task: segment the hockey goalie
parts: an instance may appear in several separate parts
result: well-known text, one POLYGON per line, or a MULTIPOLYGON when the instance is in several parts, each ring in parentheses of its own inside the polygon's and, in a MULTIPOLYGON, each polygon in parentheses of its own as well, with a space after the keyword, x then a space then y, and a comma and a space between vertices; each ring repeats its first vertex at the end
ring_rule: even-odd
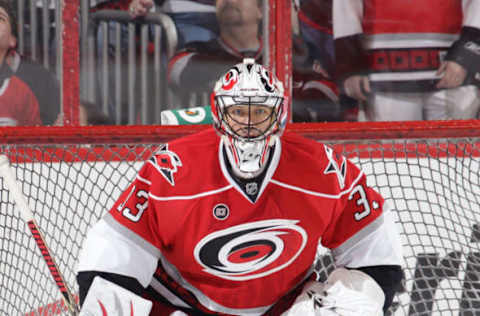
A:
POLYGON ((401 247, 392 212, 380 194, 367 185, 365 174, 349 160, 329 147, 285 130, 288 113, 288 105, 282 83, 268 70, 250 58, 233 66, 216 83, 211 99, 214 128, 161 145, 156 153, 147 161, 108 213, 89 232, 81 252, 77 278, 84 315, 326 315, 380 315, 388 309, 403 275, 401 247), (314 266, 319 242, 325 247, 331 249, 337 268, 324 284, 314 281, 314 266))

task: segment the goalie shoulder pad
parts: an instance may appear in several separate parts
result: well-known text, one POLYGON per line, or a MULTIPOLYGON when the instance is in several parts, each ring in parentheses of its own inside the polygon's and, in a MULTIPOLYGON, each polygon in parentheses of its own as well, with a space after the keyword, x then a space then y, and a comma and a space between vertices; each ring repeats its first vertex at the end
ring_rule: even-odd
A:
POLYGON ((293 316, 297 315, 308 316, 383 316, 383 307, 385 299, 384 293, 380 286, 368 275, 358 270, 348 270, 344 268, 338 268, 332 272, 325 283, 313 281, 307 283, 303 289, 302 293, 298 296, 291 308, 281 315, 284 316, 293 316))
POLYGON ((128 316, 132 315, 139 316, 148 316, 152 308, 152 302, 143 298, 124 288, 102 278, 98 276, 95 277, 89 290, 81 310, 79 316, 108 316, 121 315, 128 316))

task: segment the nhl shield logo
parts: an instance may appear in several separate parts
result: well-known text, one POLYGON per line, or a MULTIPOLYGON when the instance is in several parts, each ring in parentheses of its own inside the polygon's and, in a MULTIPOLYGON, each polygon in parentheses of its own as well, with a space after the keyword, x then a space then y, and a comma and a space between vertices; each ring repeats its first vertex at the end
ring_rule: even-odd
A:
POLYGON ((247 195, 254 195, 258 193, 258 184, 255 182, 250 182, 252 183, 247 183, 245 187, 247 195))

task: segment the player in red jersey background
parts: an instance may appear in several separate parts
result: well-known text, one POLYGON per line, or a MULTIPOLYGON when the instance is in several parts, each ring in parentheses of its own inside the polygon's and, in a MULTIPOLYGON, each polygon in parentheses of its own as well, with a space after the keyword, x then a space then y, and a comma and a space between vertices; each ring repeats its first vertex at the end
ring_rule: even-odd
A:
POLYGON ((479 89, 480 83, 480 2, 473 0, 447 0, 443 1, 421 0, 411 1, 346 0, 333 2, 333 27, 335 40, 336 62, 336 75, 340 87, 347 95, 367 103, 366 112, 368 120, 381 121, 463 119, 477 118, 480 105, 479 89))
POLYGON ((214 128, 164 144, 143 166, 133 181, 110 210, 89 232, 81 253, 77 278, 85 313, 102 305, 107 310, 118 309, 125 294, 118 294, 109 306, 101 299, 108 289, 90 285, 97 275, 128 290, 132 311, 142 297, 153 304, 149 315, 291 315, 306 300, 295 300, 300 295, 312 295, 311 301, 318 313, 344 310, 344 315, 379 315, 390 306, 394 294, 403 276, 401 248, 391 212, 381 195, 367 185, 365 174, 344 157, 325 145, 284 130, 288 112, 282 83, 271 73, 252 59, 245 59, 243 63, 235 65, 216 83, 212 97, 214 128), (348 268, 339 273, 361 282, 365 278, 378 289, 380 295, 369 296, 361 290, 339 286, 341 291, 315 290, 321 283, 313 281, 313 269, 319 243, 332 250, 337 268, 348 268), (347 298, 348 304, 339 305, 343 298, 347 298), (323 296, 323 303, 318 305, 318 298, 323 296), (309 292, 302 291, 306 283, 309 292))
POLYGON ((25 81, 25 73, 20 77, 12 68, 8 61, 9 54, 14 51, 17 44, 17 24, 16 11, 12 3, 8 1, 0 0, 0 126, 32 126, 41 125, 39 102, 32 88, 25 81))

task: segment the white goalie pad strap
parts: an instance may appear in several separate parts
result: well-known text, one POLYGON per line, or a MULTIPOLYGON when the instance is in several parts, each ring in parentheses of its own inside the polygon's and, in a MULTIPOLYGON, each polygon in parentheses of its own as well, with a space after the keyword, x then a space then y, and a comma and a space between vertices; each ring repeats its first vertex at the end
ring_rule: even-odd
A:
POLYGON ((130 291, 102 278, 98 276, 96 276, 89 290, 81 310, 79 316, 129 316, 133 315, 138 316, 148 316, 152 307, 152 302, 141 297, 130 291))
POLYGON ((283 316, 294 316, 298 315, 309 316, 382 316, 385 297, 383 292, 379 285, 368 275, 358 270, 349 270, 340 268, 333 271, 328 278, 326 283, 322 283, 314 281, 308 282, 303 289, 302 293, 299 295, 290 309, 281 315, 283 316))

